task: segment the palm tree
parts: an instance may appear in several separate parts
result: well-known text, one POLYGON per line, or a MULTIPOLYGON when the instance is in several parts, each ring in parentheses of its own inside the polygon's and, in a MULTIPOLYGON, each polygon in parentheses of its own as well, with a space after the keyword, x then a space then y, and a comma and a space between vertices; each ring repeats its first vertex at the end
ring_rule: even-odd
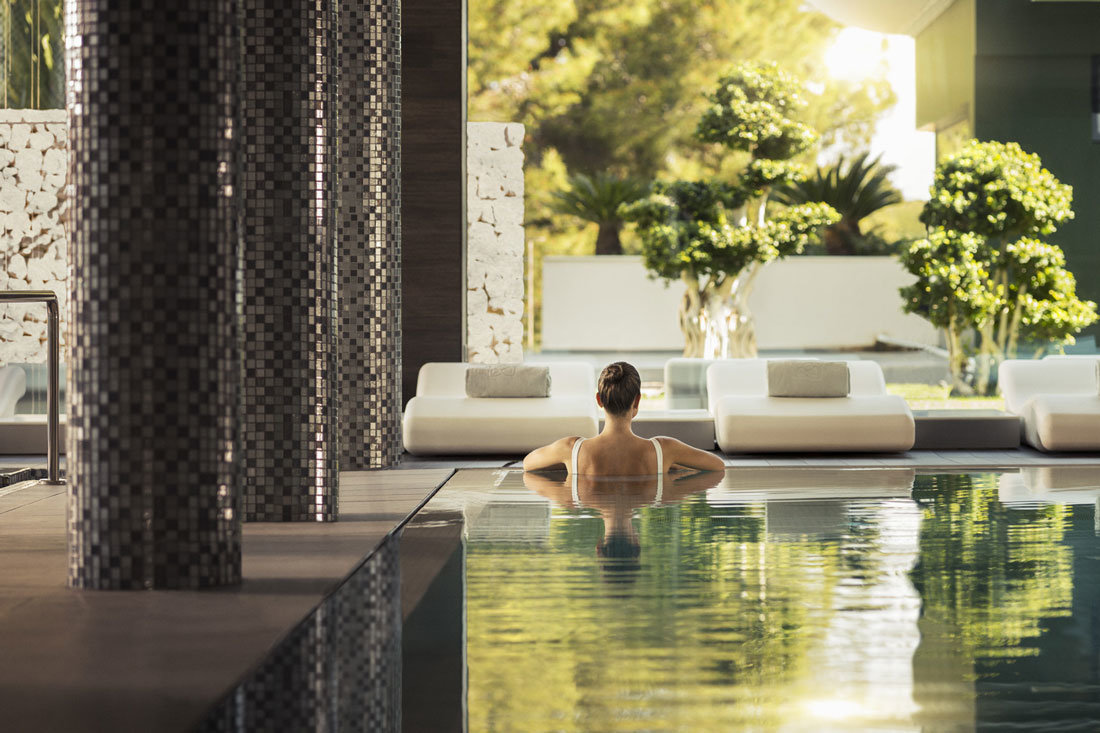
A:
POLYGON ((868 215, 885 207, 902 202, 903 196, 887 179, 897 166, 880 164, 881 155, 869 161, 870 153, 862 153, 845 168, 845 160, 842 155, 834 165, 824 169, 819 166, 808 179, 785 186, 772 196, 779 203, 789 205, 817 202, 827 203, 841 214, 841 220, 824 228, 823 241, 828 254, 855 254, 855 240, 862 236, 859 222, 868 215))
POLYGON ((583 174, 570 176, 568 188, 554 193, 550 208, 556 213, 569 215, 597 224, 598 228, 595 251, 597 255, 622 255, 620 233, 625 221, 619 213, 620 206, 636 201, 647 195, 649 189, 646 184, 634 179, 617 177, 606 173, 600 173, 593 177, 583 174))

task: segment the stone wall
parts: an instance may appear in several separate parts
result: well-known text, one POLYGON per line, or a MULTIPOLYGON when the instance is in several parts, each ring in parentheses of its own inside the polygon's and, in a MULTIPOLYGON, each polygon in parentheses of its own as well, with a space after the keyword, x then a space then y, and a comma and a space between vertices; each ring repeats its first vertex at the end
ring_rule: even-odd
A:
MULTIPOLYGON (((522 362, 524 299, 524 203, 522 142, 525 128, 519 123, 470 122, 467 126, 467 359, 474 363, 522 362)), ((66 224, 69 198, 66 112, 62 110, 0 110, 0 261, 2 290, 50 289, 56 291, 61 301, 62 341, 64 345, 67 298, 66 224)), ((46 357, 46 318, 44 306, 0 305, 0 363, 43 362, 46 357)))
POLYGON ((524 297, 524 203, 522 142, 524 134, 524 126, 517 123, 469 122, 467 126, 467 339, 467 358, 470 362, 493 363, 522 361, 524 297))
MULTIPOLYGON (((69 206, 67 135, 67 116, 65 110, 20 110, 0 109, 0 270, 0 290, 54 290, 59 296, 63 344, 67 309, 66 219, 69 206)), ((46 358, 46 311, 44 305, 0 305, 0 363, 44 362, 46 358)))

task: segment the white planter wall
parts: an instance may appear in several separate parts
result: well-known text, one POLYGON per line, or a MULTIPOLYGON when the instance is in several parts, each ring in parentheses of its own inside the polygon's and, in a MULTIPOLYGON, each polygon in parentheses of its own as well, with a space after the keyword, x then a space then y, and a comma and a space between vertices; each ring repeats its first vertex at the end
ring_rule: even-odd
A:
MULTIPOLYGON (((834 349, 872 346, 878 336, 937 346, 940 334, 924 319, 901 311, 902 300, 897 290, 914 279, 891 257, 860 257, 804 256, 773 262, 763 268, 749 302, 754 315, 759 349, 766 350, 821 348, 834 349)), ((683 284, 650 280, 638 256, 557 257, 543 259, 542 344, 543 350, 641 351, 682 349, 683 342, 677 319, 683 284)))

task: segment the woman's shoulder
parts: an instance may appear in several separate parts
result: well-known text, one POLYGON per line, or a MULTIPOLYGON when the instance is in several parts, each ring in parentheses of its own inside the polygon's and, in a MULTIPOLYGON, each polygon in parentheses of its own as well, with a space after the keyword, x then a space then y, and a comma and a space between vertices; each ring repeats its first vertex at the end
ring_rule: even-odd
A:
POLYGON ((559 450, 563 450, 567 452, 571 452, 576 444, 585 439, 578 436, 567 436, 560 439, 553 444, 552 445, 556 446, 559 450))
POLYGON ((680 446, 687 445, 677 438, 661 435, 649 440, 655 440, 661 444, 662 448, 674 448, 680 446))

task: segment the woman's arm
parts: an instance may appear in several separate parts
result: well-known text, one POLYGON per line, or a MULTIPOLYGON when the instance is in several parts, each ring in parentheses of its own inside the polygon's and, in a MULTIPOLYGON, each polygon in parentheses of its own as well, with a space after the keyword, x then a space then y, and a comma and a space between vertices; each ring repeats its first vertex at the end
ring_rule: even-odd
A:
POLYGON ((564 507, 572 507, 571 483, 568 477, 564 480, 533 472, 525 472, 522 477, 525 487, 551 500, 564 507))
POLYGON ((724 461, 715 454, 692 447, 674 438, 666 437, 660 437, 663 452, 668 456, 670 466, 677 465, 704 471, 725 471, 724 461))
POLYGON ((564 464, 568 471, 570 467, 572 447, 577 438, 572 436, 560 439, 546 446, 541 447, 528 454, 523 461, 523 470, 532 471, 556 467, 564 464))

